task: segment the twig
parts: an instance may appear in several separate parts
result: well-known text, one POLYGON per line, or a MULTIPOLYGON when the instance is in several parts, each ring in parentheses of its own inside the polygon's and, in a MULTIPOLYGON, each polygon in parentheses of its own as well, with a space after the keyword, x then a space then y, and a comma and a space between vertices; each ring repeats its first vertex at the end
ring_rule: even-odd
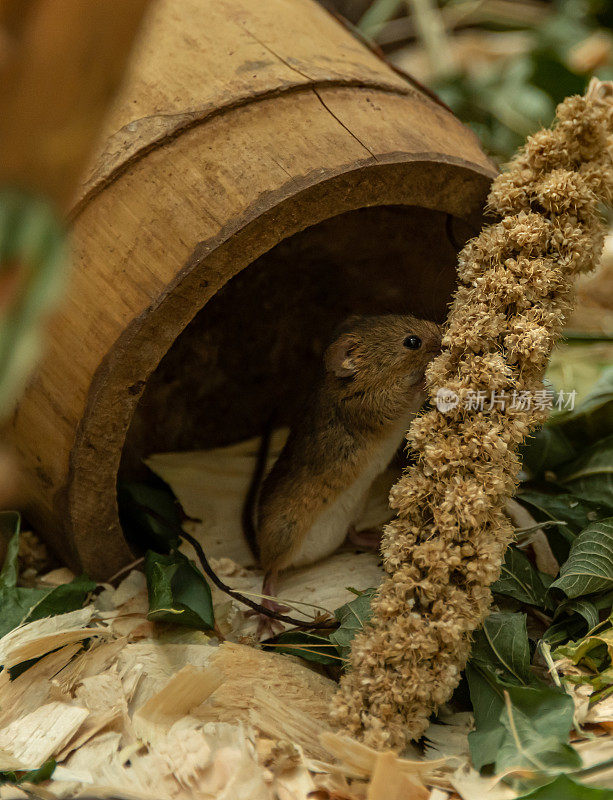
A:
POLYGON ((318 621, 302 621, 271 610, 259 604, 242 594, 232 589, 222 582, 210 565, 200 544, 194 537, 182 530, 179 535, 192 546, 205 573, 221 591, 263 615, 294 626, 299 628, 320 629, 328 629, 337 627, 338 622, 333 619, 318 621))

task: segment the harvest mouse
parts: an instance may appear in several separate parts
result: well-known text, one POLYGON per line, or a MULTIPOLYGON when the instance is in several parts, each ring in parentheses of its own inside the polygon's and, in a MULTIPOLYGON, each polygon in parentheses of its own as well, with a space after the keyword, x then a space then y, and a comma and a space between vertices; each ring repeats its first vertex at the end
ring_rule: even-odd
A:
MULTIPOLYGON (((424 371, 430 360, 441 350, 441 328, 433 322, 407 315, 351 316, 338 330, 334 339, 325 352, 322 373, 274 466, 257 492, 266 458, 261 452, 243 514, 245 533, 265 573, 263 595, 275 595, 278 572, 288 567, 307 565, 330 554, 340 546, 360 514, 372 482, 388 465, 402 441, 411 418, 424 402, 424 371)), ((277 604, 268 600, 268 607, 280 609, 277 604)))

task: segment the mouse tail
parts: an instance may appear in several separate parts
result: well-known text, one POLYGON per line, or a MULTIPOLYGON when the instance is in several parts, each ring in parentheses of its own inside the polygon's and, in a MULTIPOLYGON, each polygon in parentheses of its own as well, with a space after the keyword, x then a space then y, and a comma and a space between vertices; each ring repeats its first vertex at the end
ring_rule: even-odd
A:
POLYGON ((259 561, 260 555, 257 539, 256 516, 260 493, 268 460, 276 412, 272 412, 265 425, 257 455, 254 469, 242 509, 241 519, 244 536, 255 558, 259 561))

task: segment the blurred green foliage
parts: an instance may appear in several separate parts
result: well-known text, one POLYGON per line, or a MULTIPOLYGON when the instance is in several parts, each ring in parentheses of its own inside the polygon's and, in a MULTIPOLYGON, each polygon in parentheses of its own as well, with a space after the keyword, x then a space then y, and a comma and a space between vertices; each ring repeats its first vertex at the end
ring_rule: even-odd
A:
POLYGON ((613 79, 613 68, 610 62, 593 70, 587 65, 583 70, 578 59, 573 57, 577 47, 600 29, 603 22, 613 25, 611 5, 579 0, 559 0, 553 4, 556 11, 529 32, 530 45, 526 53, 507 59, 502 59, 475 73, 459 73, 435 82, 432 87, 460 118, 474 129, 486 149, 499 160, 507 160, 532 132, 551 123, 557 104, 569 95, 582 93, 593 73, 602 79, 613 79), (596 13, 600 6, 604 6, 601 18, 596 13))
MULTIPOLYGON (((613 66, 610 58, 613 21, 613 4, 607 0, 554 0, 550 3, 541 3, 542 11, 535 22, 522 22, 520 13, 514 23, 502 24, 493 9, 491 21, 487 20, 488 1, 480 4, 481 17, 478 25, 471 24, 462 30, 482 31, 502 38, 519 33, 528 38, 525 46, 513 54, 479 60, 477 64, 461 65, 448 74, 430 77, 426 82, 461 120, 473 128, 485 149, 500 163, 508 160, 529 134, 551 123, 556 107, 566 96, 583 92, 593 74, 604 80, 613 78, 613 66)), ((361 31, 376 37, 387 21, 398 20, 399 14, 413 15, 414 7, 410 0, 374 0, 357 25, 361 31)), ((467 20, 474 4, 469 0, 442 0, 437 5, 445 14, 466 6, 467 20)), ((447 44, 452 48, 456 30, 447 30, 447 44)), ((437 54, 429 52, 431 66, 436 66, 437 54)))
POLYGON ((49 203, 42 199, 12 188, 0 188, 0 420, 7 415, 21 392, 42 350, 43 333, 41 326, 47 315, 56 304, 61 294, 68 259, 64 231, 49 203))

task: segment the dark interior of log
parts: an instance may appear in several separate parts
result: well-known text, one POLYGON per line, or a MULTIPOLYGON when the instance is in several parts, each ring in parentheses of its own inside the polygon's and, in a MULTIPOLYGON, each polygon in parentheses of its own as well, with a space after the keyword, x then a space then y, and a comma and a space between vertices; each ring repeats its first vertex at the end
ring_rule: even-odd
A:
POLYGON ((321 352, 338 323, 351 313, 410 313, 443 321, 456 278, 456 253, 474 231, 464 222, 437 211, 414 207, 386 206, 346 212, 284 240, 234 277, 199 313, 174 344, 148 382, 127 436, 120 476, 131 479, 143 477, 142 458, 154 452, 201 449, 233 443, 261 432, 273 409, 281 422, 290 423, 320 367, 321 352))

